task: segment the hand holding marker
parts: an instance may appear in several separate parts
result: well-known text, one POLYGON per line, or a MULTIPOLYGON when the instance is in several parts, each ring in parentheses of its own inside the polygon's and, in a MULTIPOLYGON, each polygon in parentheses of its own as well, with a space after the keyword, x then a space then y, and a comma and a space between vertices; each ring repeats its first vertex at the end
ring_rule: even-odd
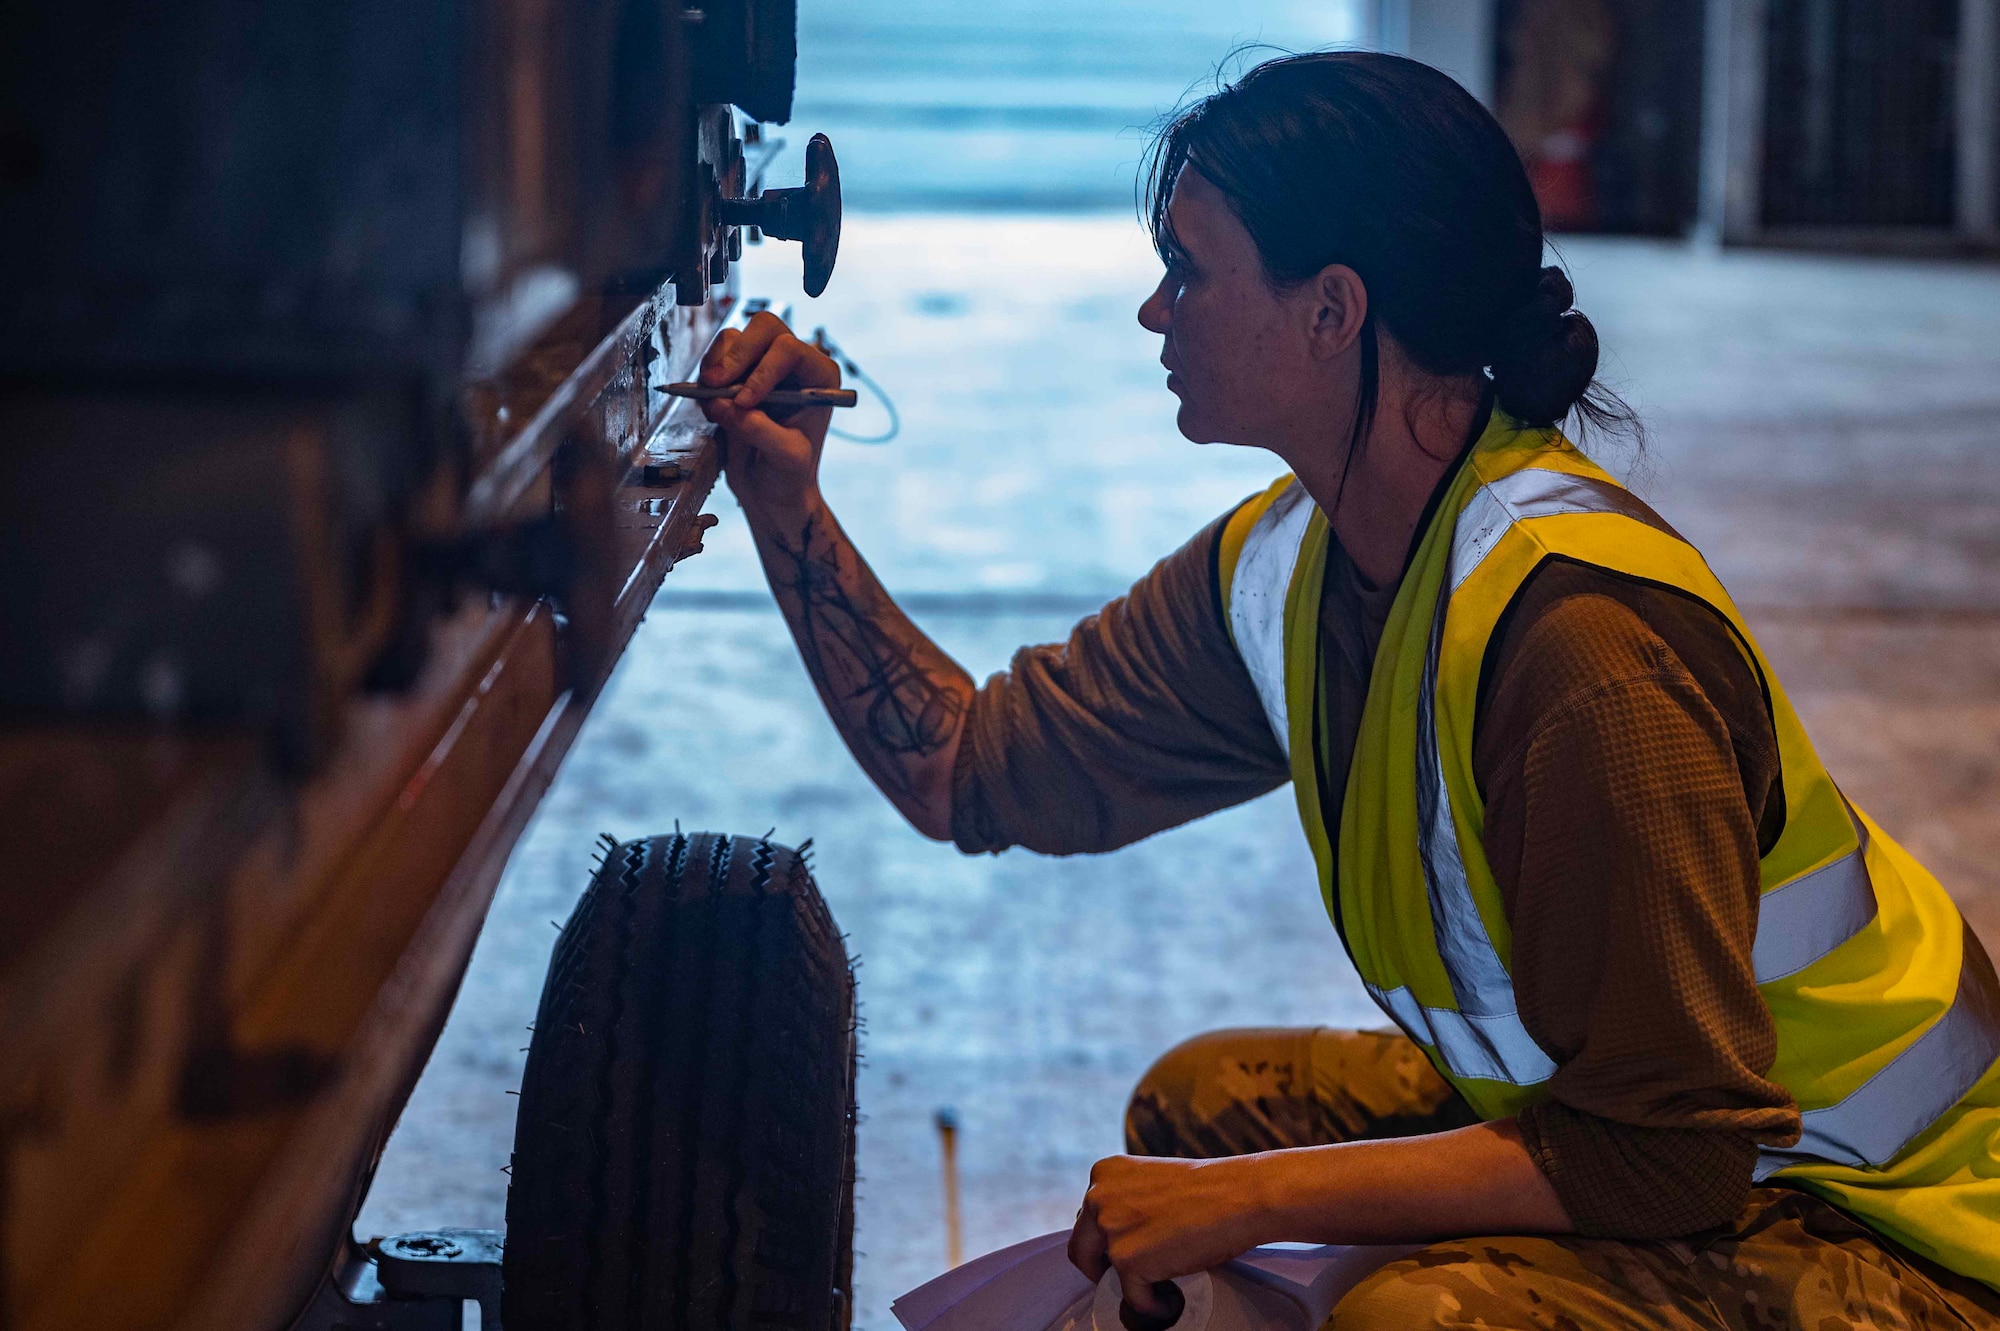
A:
MULTIPOLYGON (((840 362, 846 373, 869 386, 889 414, 889 428, 879 435, 859 436, 836 430, 829 432, 853 442, 873 444, 888 442, 900 432, 900 416, 893 402, 877 383, 835 345, 823 328, 815 331, 814 342, 820 349, 840 362)), ((855 407, 859 396, 853 389, 775 390, 765 396, 760 405, 767 408, 790 409, 809 407, 855 407)), ((656 389, 671 396, 700 400, 732 398, 740 385, 709 386, 691 382, 678 382, 660 386, 656 389)))

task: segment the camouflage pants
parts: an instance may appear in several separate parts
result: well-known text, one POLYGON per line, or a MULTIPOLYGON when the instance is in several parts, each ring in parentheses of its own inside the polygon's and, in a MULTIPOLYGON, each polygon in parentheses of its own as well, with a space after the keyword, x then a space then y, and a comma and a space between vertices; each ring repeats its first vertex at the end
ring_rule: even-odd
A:
MULTIPOLYGON (((2000 1294, 1887 1243, 1842 1210, 1795 1189, 1755 1188, 1732 1224, 1673 1242, 1503 1235, 1442 1242, 1385 1266, 1349 1293, 1332 1314, 1328 1331, 1386 1331, 1390 1328, 1630 1328, 1648 1331, 1887 1328, 2000 1328, 2000 1294)), ((1176 1047, 1147 1073, 1132 1097, 1126 1120, 1127 1149, 1138 1154, 1207 1158, 1292 1146, 1410 1135, 1468 1125, 1477 1117, 1411 1042, 1399 1034, 1312 1029, 1257 1029, 1212 1032, 1176 1047)))

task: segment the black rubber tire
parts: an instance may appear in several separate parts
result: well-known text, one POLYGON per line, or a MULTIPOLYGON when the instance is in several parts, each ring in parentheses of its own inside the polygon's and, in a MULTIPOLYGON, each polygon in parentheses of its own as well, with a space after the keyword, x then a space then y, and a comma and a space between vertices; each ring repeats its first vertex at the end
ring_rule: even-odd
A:
POLYGON ((761 840, 704 833, 613 844, 563 931, 550 963, 521 1088, 507 1211, 503 1320, 510 1331, 847 1331, 851 1300, 856 1012, 852 974, 842 941, 801 853, 761 840))

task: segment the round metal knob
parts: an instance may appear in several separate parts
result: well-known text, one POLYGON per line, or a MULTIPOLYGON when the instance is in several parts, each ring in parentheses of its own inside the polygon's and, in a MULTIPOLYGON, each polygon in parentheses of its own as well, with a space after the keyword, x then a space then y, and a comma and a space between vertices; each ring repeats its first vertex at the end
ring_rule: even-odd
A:
POLYGON ((803 242, 804 290, 815 298, 825 290, 837 259, 842 213, 838 165, 829 140, 824 134, 815 134, 806 147, 806 181, 802 187, 767 190, 750 198, 721 200, 721 220, 732 226, 757 226, 766 236, 803 242))

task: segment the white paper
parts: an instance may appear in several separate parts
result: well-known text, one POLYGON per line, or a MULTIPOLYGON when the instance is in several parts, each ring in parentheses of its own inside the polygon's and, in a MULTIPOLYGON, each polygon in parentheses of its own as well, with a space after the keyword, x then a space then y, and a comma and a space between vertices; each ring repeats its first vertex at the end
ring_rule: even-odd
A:
MULTIPOLYGON (((1101 1302, 1116 1312, 1116 1295, 1103 1295, 1067 1261, 1068 1231, 1057 1231, 983 1256, 903 1295, 891 1309, 906 1331, 1122 1331, 1096 1326, 1095 1305, 1101 1302)), ((1202 1301, 1204 1327, 1185 1327, 1183 1331, 1316 1331, 1342 1296, 1378 1267, 1418 1249, 1413 1246, 1328 1246, 1314 1247, 1266 1247, 1253 1250, 1212 1272, 1213 1294, 1202 1301)), ((1116 1273, 1107 1273, 1106 1282, 1115 1292, 1116 1273)))

